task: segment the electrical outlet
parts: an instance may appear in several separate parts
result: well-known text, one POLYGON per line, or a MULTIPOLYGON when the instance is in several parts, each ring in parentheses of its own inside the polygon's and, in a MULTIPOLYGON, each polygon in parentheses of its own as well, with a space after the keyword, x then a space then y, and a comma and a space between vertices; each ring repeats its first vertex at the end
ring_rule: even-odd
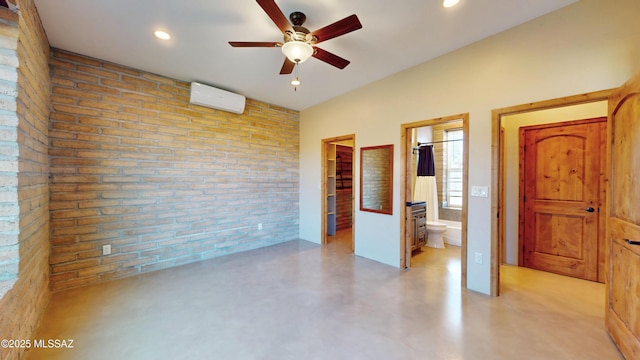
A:
POLYGON ((483 257, 482 253, 476 252, 475 255, 475 263, 480 264, 484 263, 483 262, 483 257))
POLYGON ((111 253, 111 245, 109 244, 105 244, 107 245, 103 245, 102 250, 102 254, 105 255, 110 255, 111 253))
POLYGON ((258 230, 262 230, 263 228, 263 227, 262 223, 258 223, 258 230))

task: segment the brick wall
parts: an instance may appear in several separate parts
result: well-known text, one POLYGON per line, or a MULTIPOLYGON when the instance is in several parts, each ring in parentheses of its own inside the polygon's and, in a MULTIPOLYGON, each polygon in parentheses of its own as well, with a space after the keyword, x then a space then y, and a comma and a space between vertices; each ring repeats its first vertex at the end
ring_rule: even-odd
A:
MULTIPOLYGON (((0 8, 0 86, 2 90, 0 97, 0 159, 0 196, 0 224, 14 223, 18 225, 18 229, 0 225, 0 243, 16 247, 19 256, 17 280, 0 301, 0 339, 30 339, 36 328, 49 300, 48 279, 49 233, 48 184, 49 166, 47 148, 50 85, 48 64, 49 52, 48 43, 32 0, 21 0, 19 16, 4 8, 0 8), (17 157, 18 165, 14 167, 9 159, 17 157), (18 214, 18 221, 8 219, 18 214), (17 235, 17 243, 13 240, 11 235, 17 235), (11 75, 15 84, 11 89, 11 75), (14 49, 6 46, 15 43, 14 49), (9 100, 10 96, 14 98, 13 105, 9 100)), ((0 359, 19 359, 25 349, 0 349, 0 359)))
POLYGON ((362 173, 363 183, 361 192, 362 202, 362 206, 369 209, 390 211, 392 206, 391 202, 389 189, 391 185, 392 171, 390 164, 389 152, 384 149, 374 149, 366 152, 362 159, 362 173))
POLYGON ((446 197, 445 189, 446 177, 446 168, 448 160, 446 151, 447 143, 440 142, 445 140, 445 132, 448 130, 462 128, 462 121, 455 121, 447 123, 433 126, 433 141, 436 142, 433 146, 435 165, 436 178, 438 198, 438 213, 440 219, 454 221, 461 221, 461 210, 459 209, 446 208, 442 207, 442 202, 446 197))
POLYGON ((0 298, 11 288, 17 279, 19 264, 19 254, 18 250, 19 236, 18 171, 18 131, 17 100, 18 89, 17 80, 18 57, 17 52, 19 32, 18 15, 0 7, 0 164, 0 298))
POLYGON ((244 114, 238 115, 189 104, 189 84, 122 66, 54 49, 51 60, 52 85, 50 127, 51 187, 51 285, 53 290, 75 287, 174 266, 269 245, 298 238, 298 169, 299 131, 298 112, 248 99, 244 114), (112 245, 112 255, 102 256, 102 245, 112 245))

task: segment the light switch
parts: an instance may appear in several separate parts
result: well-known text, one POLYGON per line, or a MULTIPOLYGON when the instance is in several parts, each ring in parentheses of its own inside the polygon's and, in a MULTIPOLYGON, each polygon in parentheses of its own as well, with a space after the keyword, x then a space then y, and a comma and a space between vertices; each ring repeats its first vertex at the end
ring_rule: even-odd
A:
POLYGON ((482 197, 487 198, 488 196, 488 187, 484 186, 472 186, 471 192, 471 196, 476 197, 482 197))

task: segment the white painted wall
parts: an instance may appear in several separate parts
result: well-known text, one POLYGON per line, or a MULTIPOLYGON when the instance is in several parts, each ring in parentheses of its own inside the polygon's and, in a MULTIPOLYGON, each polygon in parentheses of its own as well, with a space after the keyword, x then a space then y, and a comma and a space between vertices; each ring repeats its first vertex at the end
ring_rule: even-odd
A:
MULTIPOLYGON (((459 50, 435 59, 302 111, 300 118, 300 237, 320 244, 321 238, 321 139, 352 133, 356 134, 356 155, 362 146, 394 144, 394 195, 393 216, 355 211, 355 254, 398 267, 400 256, 400 187, 404 180, 400 178, 400 125, 405 123, 468 112, 470 116, 469 143, 469 186, 491 186, 491 110, 521 104, 617 87, 640 69, 640 0, 582 0, 565 8, 459 50)), ((490 198, 469 197, 467 279, 469 289, 490 294, 490 243, 491 215, 490 198), (484 264, 477 264, 472 260, 475 252, 484 253, 484 264)), ((359 183, 359 171, 355 171, 355 184, 359 183)), ((359 170, 359 159, 355 159, 354 168, 359 170)), ((359 199, 358 188, 353 195, 359 199)))
POLYGON ((421 143, 433 142, 433 127, 431 126, 426 126, 424 127, 417 128, 417 141, 421 143))
POLYGON ((505 130, 504 154, 505 168, 505 231, 506 263, 518 266, 518 236, 519 202, 519 127, 592 118, 607 116, 607 101, 565 107, 506 116, 502 116, 502 124, 505 130))

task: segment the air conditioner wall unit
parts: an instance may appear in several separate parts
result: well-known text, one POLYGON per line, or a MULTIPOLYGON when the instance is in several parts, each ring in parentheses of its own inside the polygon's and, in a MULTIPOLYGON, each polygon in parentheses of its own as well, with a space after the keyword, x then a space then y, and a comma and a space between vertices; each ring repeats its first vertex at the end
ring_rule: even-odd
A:
POLYGON ((191 82, 190 99, 190 103, 203 106, 226 111, 238 114, 242 114, 244 111, 246 100, 244 96, 196 82, 191 82))

